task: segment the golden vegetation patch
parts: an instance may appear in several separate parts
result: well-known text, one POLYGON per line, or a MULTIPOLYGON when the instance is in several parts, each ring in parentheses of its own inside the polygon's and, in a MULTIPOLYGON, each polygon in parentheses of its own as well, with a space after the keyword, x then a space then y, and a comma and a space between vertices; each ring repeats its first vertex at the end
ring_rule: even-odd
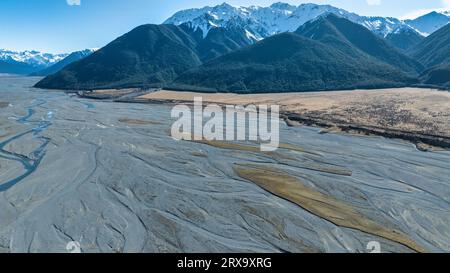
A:
POLYGON ((251 164, 244 165, 235 165, 234 170, 238 176, 252 182, 271 193, 296 204, 315 215, 329 221, 338 226, 355 229, 399 243, 417 252, 426 252, 426 249, 421 246, 411 239, 404 233, 396 229, 383 226, 365 217, 350 205, 333 197, 317 191, 305 185, 297 178, 278 169, 251 164))

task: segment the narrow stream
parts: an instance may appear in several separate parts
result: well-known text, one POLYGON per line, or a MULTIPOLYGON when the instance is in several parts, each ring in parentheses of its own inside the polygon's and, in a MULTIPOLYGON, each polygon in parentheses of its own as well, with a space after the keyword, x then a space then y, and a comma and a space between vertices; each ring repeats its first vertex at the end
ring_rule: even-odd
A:
POLYGON ((9 189, 33 173, 37 168, 45 155, 45 149, 49 143, 50 139, 40 134, 52 125, 53 116, 53 112, 49 111, 43 119, 39 121, 29 121, 35 115, 36 111, 35 109, 41 107, 48 102, 46 98, 39 98, 30 106, 26 108, 27 114, 17 119, 16 122, 27 125, 32 124, 36 126, 29 130, 16 135, 0 143, 0 157, 9 160, 18 162, 24 167, 24 173, 8 181, 0 181, 0 192, 3 192, 9 189), (32 134, 33 138, 37 139, 42 143, 34 150, 33 150, 29 156, 19 154, 5 150, 5 146, 12 142, 24 137, 31 134, 32 134))

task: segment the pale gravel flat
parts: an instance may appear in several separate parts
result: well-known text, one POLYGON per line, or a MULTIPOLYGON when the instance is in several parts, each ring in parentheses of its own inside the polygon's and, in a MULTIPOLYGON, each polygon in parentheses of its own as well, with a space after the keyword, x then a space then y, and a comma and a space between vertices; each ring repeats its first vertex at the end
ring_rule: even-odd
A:
MULTIPOLYGON (((260 153, 224 149, 200 143, 175 141, 167 135, 171 125, 170 105, 132 104, 84 100, 61 93, 29 88, 37 79, 8 77, 0 79, 0 101, 10 101, 14 105, 0 110, 0 136, 7 127, 13 136, 36 126, 33 122, 18 123, 12 118, 26 115, 28 107, 40 99, 43 103, 33 108, 35 112, 29 121, 50 121, 51 125, 34 136, 35 141, 16 140, 8 148, 29 155, 41 138, 50 139, 41 162, 31 174, 0 194, 0 252, 66 252, 66 244, 71 241, 80 241, 83 252, 367 252, 366 246, 369 241, 379 241, 384 252, 411 252, 409 248, 395 242, 356 230, 340 227, 237 176, 232 169, 235 164, 259 164, 278 168, 301 179, 309 187, 349 204, 367 218, 380 224, 395 227, 429 252, 450 252, 450 152, 419 152, 412 143, 381 138, 330 134, 319 134, 319 129, 281 126, 281 142, 301 147, 310 153, 281 149, 277 152, 286 157, 275 157, 260 153), (339 175, 306 168, 311 165, 320 166, 334 165, 353 171, 351 176, 339 175), (123 119, 153 121, 149 124, 132 124, 119 122, 123 119)), ((13 161, 6 163, 1 159, 0 185, 12 177, 21 175, 24 170, 13 161)))

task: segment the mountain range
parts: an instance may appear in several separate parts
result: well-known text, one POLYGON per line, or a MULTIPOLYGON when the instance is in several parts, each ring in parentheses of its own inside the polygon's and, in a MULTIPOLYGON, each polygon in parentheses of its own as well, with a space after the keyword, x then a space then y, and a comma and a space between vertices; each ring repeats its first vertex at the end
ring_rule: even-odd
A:
POLYGON ((20 52, 2 49, 0 49, 0 73, 28 74, 45 68, 54 64, 58 62, 67 57, 67 54, 57 54, 43 53, 36 51, 26 51, 20 52))
POLYGON ((46 76, 54 73, 60 70, 70 63, 77 61, 91 54, 95 49, 88 49, 81 51, 74 52, 70 54, 58 54, 44 53, 37 51, 26 51, 20 52, 8 50, 0 49, 0 73, 21 74, 35 76, 46 76))
POLYGON ((444 12, 440 13, 435 11, 424 15, 413 20, 406 20, 405 23, 415 29, 419 31, 424 35, 427 36, 431 34, 444 26, 450 22, 450 12, 444 12))
POLYGON ((221 92, 229 91, 242 93, 253 92, 299 91, 352 89, 357 88, 379 88, 391 86, 402 86, 406 84, 412 84, 416 82, 412 76, 422 70, 423 66, 397 51, 367 29, 346 19, 330 14, 306 24, 293 33, 288 32, 271 36, 256 44, 215 59, 181 75, 174 82, 176 88, 192 89, 199 87, 221 92))
POLYGON ((245 92, 331 90, 336 89, 373 88, 419 84, 419 80, 432 84, 432 80, 446 71, 446 56, 449 56, 447 25, 426 38, 419 19, 413 28, 412 23, 391 18, 361 16, 327 5, 304 4, 297 7, 281 3, 276 3, 267 8, 253 7, 233 7, 227 4, 211 7, 181 11, 170 18, 162 25, 143 25, 118 38, 93 54, 69 65, 38 83, 37 87, 45 88, 86 90, 93 89, 131 87, 169 87, 175 89, 245 92))
POLYGON ((332 13, 356 23, 364 26, 378 35, 384 37, 391 33, 403 28, 411 29, 419 33, 424 36, 428 35, 450 22, 450 16, 446 13, 433 12, 413 20, 407 20, 405 21, 390 17, 375 17, 363 16, 338 8, 329 5, 303 4, 296 6, 279 2, 267 7, 260 7, 256 6, 244 7, 234 7, 226 3, 217 6, 183 10, 176 13, 163 23, 179 25, 185 24, 194 29, 200 29, 205 37, 210 30, 219 27, 226 28, 230 22, 239 22, 240 27, 247 31, 249 38, 263 39, 272 35, 284 32, 292 32, 305 23, 320 16, 328 13, 332 13))
POLYGON ((207 61, 256 42, 248 39, 244 30, 238 27, 218 28, 211 30, 204 39, 201 31, 191 29, 185 25, 179 26, 167 25, 143 25, 120 37, 89 57, 68 66, 54 75, 50 75, 38 83, 38 87, 66 89, 107 88, 146 86, 151 87, 161 87, 173 81, 178 75, 207 61))
POLYGON ((82 59, 88 56, 93 53, 97 49, 85 49, 85 50, 73 52, 61 60, 49 66, 44 69, 30 74, 32 76, 47 76, 55 73, 59 71, 65 67, 66 66, 72 63, 82 59))

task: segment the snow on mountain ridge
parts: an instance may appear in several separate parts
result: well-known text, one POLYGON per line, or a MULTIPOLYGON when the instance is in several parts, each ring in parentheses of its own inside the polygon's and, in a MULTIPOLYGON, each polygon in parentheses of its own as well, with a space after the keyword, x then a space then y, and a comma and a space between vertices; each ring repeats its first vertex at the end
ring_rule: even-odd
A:
POLYGON ((240 26, 247 32, 260 39, 283 32, 292 32, 305 23, 322 15, 328 13, 332 13, 350 20, 366 27, 378 35, 384 37, 406 23, 395 18, 373 17, 360 16, 342 9, 328 5, 306 4, 302 4, 298 6, 294 6, 286 3, 279 2, 267 7, 252 6, 248 7, 235 7, 226 3, 213 7, 208 6, 203 8, 183 10, 176 13, 164 22, 166 24, 173 24, 177 25, 186 24, 195 29, 201 29, 205 38, 212 27, 226 27, 227 23, 238 18, 245 23, 240 26))
POLYGON ((0 49, 0 60, 8 62, 14 62, 23 63, 34 66, 49 66, 58 62, 68 56, 68 54, 56 54, 44 53, 37 51, 31 50, 19 52, 10 50, 0 49))
POLYGON ((405 20, 405 23, 409 25, 417 30, 425 36, 427 36, 431 34, 447 24, 450 23, 450 14, 441 11, 441 12, 435 11, 428 13, 419 17, 415 19, 405 20))

